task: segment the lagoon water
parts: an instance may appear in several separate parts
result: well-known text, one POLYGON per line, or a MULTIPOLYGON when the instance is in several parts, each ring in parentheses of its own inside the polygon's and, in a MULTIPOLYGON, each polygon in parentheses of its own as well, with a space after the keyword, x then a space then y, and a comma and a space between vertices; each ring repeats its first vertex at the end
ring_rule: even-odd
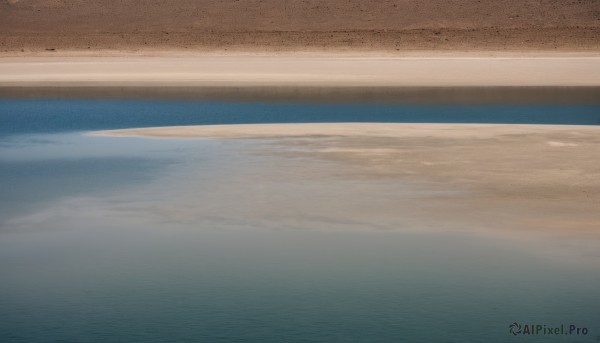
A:
POLYGON ((335 162, 306 158, 288 158, 264 152, 275 147, 266 140, 197 140, 91 136, 86 133, 100 129, 176 125, 283 122, 448 122, 600 124, 600 105, 594 104, 330 104, 135 99, 1 99, 0 106, 0 342, 508 342, 596 342, 600 334, 600 243, 583 238, 556 242, 552 238, 491 235, 452 230, 442 223, 432 228, 402 221, 402 208, 394 208, 401 197, 420 192, 418 186, 387 180, 374 181, 344 177, 344 168, 335 162), (587 328, 588 335, 511 336, 508 326, 513 323, 555 326, 571 324, 587 328), (398 220, 381 223, 366 214, 397 213, 398 220))

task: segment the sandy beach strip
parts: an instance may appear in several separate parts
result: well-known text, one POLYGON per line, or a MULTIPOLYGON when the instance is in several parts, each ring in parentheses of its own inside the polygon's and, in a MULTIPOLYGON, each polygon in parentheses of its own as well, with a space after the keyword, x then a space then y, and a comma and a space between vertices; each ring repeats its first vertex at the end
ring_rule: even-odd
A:
POLYGON ((340 55, 316 56, 236 56, 158 57, 10 57, 0 58, 0 86, 214 86, 231 87, 258 86, 385 86, 444 87, 471 86, 600 86, 600 55, 547 54, 504 56, 459 55, 453 56, 432 55, 405 57, 346 56, 340 55))

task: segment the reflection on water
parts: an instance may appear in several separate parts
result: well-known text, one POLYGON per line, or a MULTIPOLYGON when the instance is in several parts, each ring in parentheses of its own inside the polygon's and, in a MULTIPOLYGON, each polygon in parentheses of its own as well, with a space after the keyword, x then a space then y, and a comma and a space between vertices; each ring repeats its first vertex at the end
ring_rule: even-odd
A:
POLYGON ((441 104, 593 104, 600 104, 600 87, 559 87, 555 86, 537 87, 370 87, 297 87, 290 86, 211 87, 172 87, 0 87, 0 98, 12 99, 23 98, 35 99, 46 98, 81 99, 161 99, 184 100, 214 100, 231 102, 244 101, 256 102, 311 103, 354 103, 441 104))
MULTIPOLYGON (((0 261, 5 276, 2 285, 2 335, 29 341, 121 341, 144 342, 187 341, 243 341, 290 342, 373 341, 507 342, 507 326, 515 320, 549 323, 571 322, 596 328, 598 274, 585 268, 554 266, 525 252, 474 238, 448 235, 400 235, 381 233, 332 233, 297 231, 265 231, 250 227, 235 232, 201 225, 184 230, 162 224, 161 228, 117 225, 111 221, 104 224, 80 222, 33 236, 13 235, 3 238, 0 261)), ((530 337, 532 342, 547 342, 539 337, 530 337)))
POLYGON ((0 336, 26 342, 62 340, 154 342, 202 340, 309 341, 465 341, 506 342, 508 324, 516 320, 550 323, 571 322, 595 328, 598 321, 596 286, 600 280, 597 257, 562 261, 540 254, 538 245, 527 246, 511 239, 493 239, 445 230, 443 222, 433 228, 402 220, 402 209, 395 200, 425 195, 419 187, 394 183, 349 182, 339 177, 337 165, 303 159, 285 159, 251 154, 259 142, 185 141, 94 137, 70 134, 46 136, 43 144, 29 136, 14 137, 3 149, 3 182, 11 192, 1 198, 3 206, 10 204, 11 212, 2 214, 0 256, 3 282, 0 286, 0 336), (13 204, 11 198, 21 196, 22 201, 13 204), (25 166, 35 166, 40 172, 28 170, 25 166))
MULTIPOLYGON (((392 180, 365 180, 344 177, 348 171, 339 163, 298 156, 256 153, 273 142, 93 137, 72 131, 153 122, 153 114, 168 113, 176 117, 186 112, 168 102, 6 101, 1 104, 5 135, 0 144, 0 265, 0 340, 10 342, 72 341, 77 342, 180 342, 185 341, 336 342, 505 342, 513 338, 507 328, 514 321, 552 325, 575 324, 590 329, 588 337, 526 337, 527 342, 593 342, 600 331, 599 297, 600 267, 597 242, 587 240, 587 249, 548 237, 524 237, 458 230, 449 223, 419 221, 405 204, 441 194, 439 190, 392 180), (35 121, 45 115, 61 118, 53 128, 35 121), (15 116, 29 113, 30 127, 15 116), (78 113, 84 113, 77 124, 70 122, 78 113), (143 108, 145 117, 132 112, 143 108), (559 254, 547 254, 548 247, 559 254)), ((210 105, 180 103, 195 110, 214 108, 232 113, 243 107, 241 103, 210 105)), ((560 113, 570 111, 597 118, 596 107, 546 107, 560 113)), ((311 107, 256 105, 273 113, 288 109, 297 114, 311 107)), ((348 106, 343 108, 359 113, 365 108, 348 106)))

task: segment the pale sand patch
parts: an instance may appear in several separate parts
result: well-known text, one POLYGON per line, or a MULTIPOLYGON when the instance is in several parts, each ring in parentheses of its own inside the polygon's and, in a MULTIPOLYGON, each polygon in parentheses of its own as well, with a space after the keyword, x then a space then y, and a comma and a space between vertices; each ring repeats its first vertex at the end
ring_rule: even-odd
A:
MULTIPOLYGON (((379 221, 392 223, 399 215, 405 221, 438 227, 498 229, 495 232, 540 232, 546 234, 595 239, 600 237, 600 212, 597 205, 600 201, 600 126, 440 124, 337 123, 333 124, 282 124, 194 126, 132 129, 95 132, 95 135, 159 137, 168 138, 265 139, 257 153, 284 158, 307 158, 327 161, 340 165, 335 177, 339 180, 395 184, 401 182, 423 186, 430 190, 419 196, 409 194, 394 200, 400 210, 378 215, 379 221), (561 142, 557 146, 548 142, 561 142)), ((376 199, 378 194, 356 194, 376 199)))
POLYGON ((600 55, 574 56, 556 54, 525 56, 487 56, 475 55, 439 56, 429 55, 409 57, 383 57, 371 56, 353 57, 341 55, 317 56, 239 56, 164 57, 34 57, 0 58, 0 86, 66 86, 70 85, 87 86, 148 86, 153 85, 176 86, 420 86, 435 87, 468 86, 600 86, 600 55))
MULTIPOLYGON (((361 137, 423 137, 452 138, 459 139, 490 138, 503 135, 523 135, 535 133, 567 133, 576 136, 590 132, 600 132, 600 127, 593 126, 545 125, 480 124, 394 123, 297 123, 295 124, 263 124, 219 125, 177 126, 124 129, 120 130, 95 131, 92 135, 131 136, 194 138, 258 138, 281 137, 328 136, 350 137, 354 136, 361 137)), ((350 148, 340 147, 341 152, 350 148)))
POLYGON ((547 142, 548 145, 556 147, 569 147, 576 146, 579 144, 566 142, 548 141, 550 142, 547 142))

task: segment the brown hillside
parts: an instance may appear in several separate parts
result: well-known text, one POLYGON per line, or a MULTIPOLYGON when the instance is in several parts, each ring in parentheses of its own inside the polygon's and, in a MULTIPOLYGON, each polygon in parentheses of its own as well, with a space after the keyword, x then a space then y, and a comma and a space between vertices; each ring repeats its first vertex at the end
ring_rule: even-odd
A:
POLYGON ((575 48, 592 49, 600 46, 600 0, 370 0, 173 0, 0 0, 0 43, 3 50, 47 48, 91 49, 100 48, 132 49, 152 47, 179 48, 208 47, 213 48, 232 47, 245 48, 254 47, 289 48, 309 46, 325 48, 329 47, 401 49, 488 48, 494 49, 511 48, 523 49, 534 48, 575 48))

